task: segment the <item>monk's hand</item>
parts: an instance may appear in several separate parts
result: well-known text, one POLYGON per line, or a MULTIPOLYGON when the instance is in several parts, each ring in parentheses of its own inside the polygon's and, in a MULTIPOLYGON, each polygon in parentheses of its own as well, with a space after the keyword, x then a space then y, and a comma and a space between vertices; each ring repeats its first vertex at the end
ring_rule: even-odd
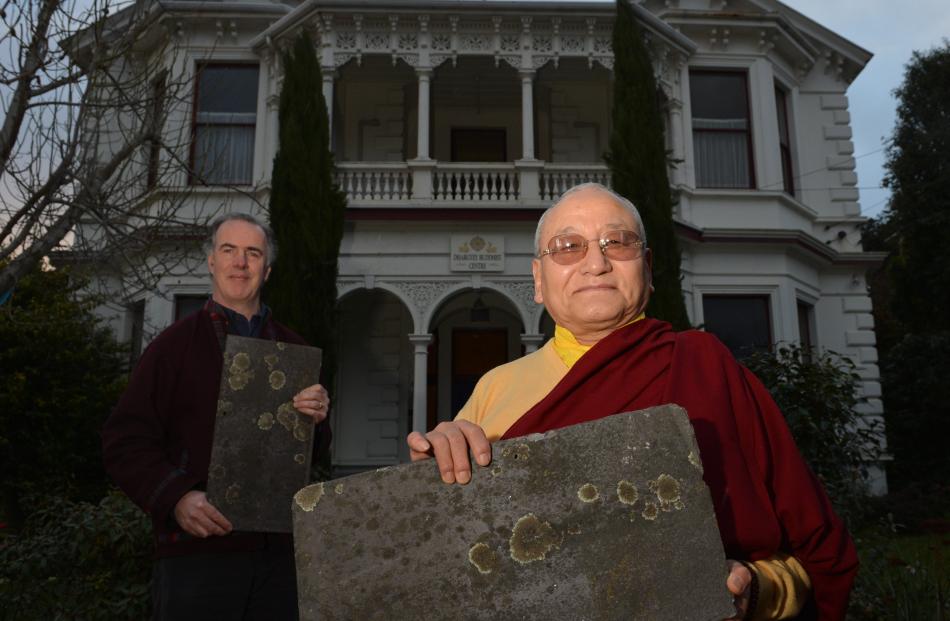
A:
POLYGON ((315 384, 302 390, 293 397, 293 407, 299 412, 313 418, 315 423, 320 423, 327 417, 329 409, 330 401, 327 391, 319 384, 315 384))
POLYGON ((174 510, 175 519, 184 531, 196 537, 204 538, 215 535, 225 535, 231 532, 232 525, 207 499, 204 491, 193 490, 186 493, 177 503, 174 510))
POLYGON ((750 595, 753 579, 751 571, 743 564, 734 560, 728 560, 727 565, 729 572, 726 583, 728 590, 734 595, 734 601, 737 611, 736 616, 730 618, 730 620, 740 620, 745 618, 748 611, 750 595))
POLYGON ((442 422, 436 428, 424 435, 419 432, 413 432, 407 438, 411 460, 416 461, 435 457, 442 479, 446 483, 466 484, 472 479, 469 451, 480 466, 487 466, 491 460, 491 448, 483 429, 471 422, 459 420, 450 422, 442 422))

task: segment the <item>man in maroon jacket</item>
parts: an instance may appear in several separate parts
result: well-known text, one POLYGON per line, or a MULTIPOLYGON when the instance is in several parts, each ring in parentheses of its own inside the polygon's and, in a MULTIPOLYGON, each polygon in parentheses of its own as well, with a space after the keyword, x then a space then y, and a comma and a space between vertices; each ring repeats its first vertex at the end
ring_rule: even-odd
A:
MULTIPOLYGON (((156 543, 156 560, 153 579, 153 619, 297 619, 297 600, 292 538, 289 534, 234 532, 226 516, 208 502, 204 489, 207 481, 225 335, 229 334, 303 344, 303 339, 271 318, 269 309, 261 303, 261 290, 277 254, 271 230, 249 214, 229 214, 213 222, 207 266, 212 278, 212 296, 201 310, 175 323, 153 340, 139 361, 126 390, 102 431, 105 469, 125 493, 152 517, 156 543)), ((329 442, 328 412, 329 398, 324 388, 316 383, 293 397, 296 410, 315 419, 318 446, 325 449, 329 442)))
POLYGON ((543 303, 556 323, 555 337, 538 351, 486 373, 454 422, 443 423, 425 435, 415 432, 408 439, 413 461, 434 456, 445 483, 467 483, 472 476, 469 452, 482 467, 491 461, 490 441, 546 431, 610 415, 675 402, 686 409, 693 424, 725 551, 731 559, 726 587, 735 595, 739 614, 747 619, 817 618, 830 620, 843 619, 857 567, 856 549, 821 486, 802 459, 780 412, 762 384, 711 334, 693 330, 675 333, 667 323, 644 317, 652 288, 651 259, 639 213, 627 200, 596 184, 585 184, 569 190, 541 217, 536 236, 536 257, 533 263, 536 302, 543 303))

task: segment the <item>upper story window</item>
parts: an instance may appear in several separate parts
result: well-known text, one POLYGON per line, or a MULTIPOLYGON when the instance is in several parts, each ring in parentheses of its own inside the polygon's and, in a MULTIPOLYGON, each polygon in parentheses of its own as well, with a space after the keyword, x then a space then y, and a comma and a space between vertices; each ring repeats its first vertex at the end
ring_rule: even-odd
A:
POLYGON ((781 164, 783 185, 783 190, 790 195, 794 195, 794 182, 789 124, 788 105, 788 94, 777 84, 775 90, 775 96, 778 126, 781 164))
POLYGON ((195 104, 193 154, 193 182, 226 185, 248 185, 252 182, 255 128, 257 108, 258 78, 258 65, 203 64, 198 67, 195 104))
POLYGON ((702 188, 754 188, 754 181, 750 112, 746 74, 742 72, 708 71, 690 71, 690 87, 696 179, 696 186, 702 188))

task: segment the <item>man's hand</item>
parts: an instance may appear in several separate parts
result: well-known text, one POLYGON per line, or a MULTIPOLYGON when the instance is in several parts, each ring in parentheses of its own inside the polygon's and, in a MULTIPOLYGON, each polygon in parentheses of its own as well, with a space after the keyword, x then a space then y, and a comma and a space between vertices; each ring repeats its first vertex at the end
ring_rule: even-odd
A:
POLYGON ((442 422, 435 429, 424 436, 419 432, 412 432, 407 438, 411 460, 416 461, 435 457, 442 479, 446 483, 466 484, 471 480, 470 451, 479 465, 486 466, 491 462, 491 448, 483 429, 468 421, 460 420, 452 422, 442 422))
POLYGON ((174 509, 175 519, 185 532, 197 537, 204 538, 214 535, 226 535, 232 531, 232 524, 211 504, 207 500, 205 492, 196 490, 188 492, 179 500, 174 509))
POLYGON ((734 596, 734 602, 737 609, 737 616, 731 617, 729 621, 744 619, 748 611, 751 587, 752 587, 753 577, 749 569, 741 563, 733 560, 728 560, 727 565, 730 572, 726 584, 728 589, 734 596))
POLYGON ((293 399, 293 404, 296 410, 305 415, 312 417, 317 424, 321 422, 327 417, 329 409, 329 397, 327 391, 319 384, 315 384, 300 391, 293 399))

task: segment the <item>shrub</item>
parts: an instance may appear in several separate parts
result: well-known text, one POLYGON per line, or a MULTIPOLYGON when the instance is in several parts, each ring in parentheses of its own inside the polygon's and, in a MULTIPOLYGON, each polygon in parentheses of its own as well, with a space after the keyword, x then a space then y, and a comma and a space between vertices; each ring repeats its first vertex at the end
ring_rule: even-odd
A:
POLYGON ((109 487, 101 465, 99 428, 124 387, 127 354, 93 312, 98 300, 81 294, 82 282, 72 279, 66 270, 44 271, 38 268, 19 281, 11 300, 0 307, 0 459, 0 519, 20 527, 26 512, 24 499, 31 495, 49 495, 50 489, 74 499, 99 500, 109 487))
POLYGON ((856 389, 858 378, 853 363, 847 358, 834 353, 805 350, 797 345, 780 345, 772 352, 759 352, 744 360, 744 364, 758 376, 769 390, 785 417, 802 455, 825 485, 830 497, 844 518, 853 517, 863 508, 861 500, 865 495, 865 478, 867 466, 880 457, 880 427, 857 413, 856 389))
POLYGON ((111 492, 97 504, 70 501, 60 497, 43 499, 38 509, 29 516, 26 527, 19 533, 0 540, 0 617, 19 620, 96 619, 142 619, 148 617, 152 543, 150 525, 144 514, 119 492, 111 492))

